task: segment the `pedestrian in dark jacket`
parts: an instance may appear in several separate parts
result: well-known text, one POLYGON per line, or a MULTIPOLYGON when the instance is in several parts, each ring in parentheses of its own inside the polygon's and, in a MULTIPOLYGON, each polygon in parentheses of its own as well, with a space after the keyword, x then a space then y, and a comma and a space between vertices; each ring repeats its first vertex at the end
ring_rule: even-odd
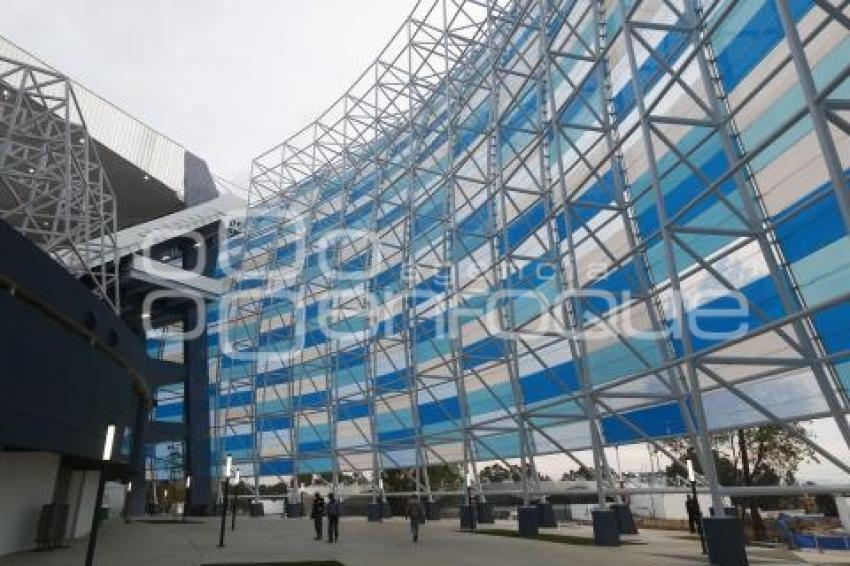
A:
POLYGON ((325 504, 324 500, 320 494, 316 492, 313 499, 310 517, 313 519, 316 536, 315 535, 315 540, 322 540, 322 530, 323 518, 325 514, 325 504))
POLYGON ((422 504, 416 496, 411 495, 407 507, 407 513, 410 523, 410 528, 413 542, 418 542, 420 524, 422 523, 425 515, 424 508, 422 504))
POLYGON ((334 493, 330 493, 328 496, 329 500, 326 506, 326 512, 328 519, 328 542, 333 543, 338 542, 339 530, 339 521, 341 513, 341 507, 339 502, 335 497, 334 493))
POLYGON ((698 523, 697 501, 689 495, 686 498, 686 509, 688 518, 689 528, 690 533, 693 533, 697 532, 696 527, 698 523))

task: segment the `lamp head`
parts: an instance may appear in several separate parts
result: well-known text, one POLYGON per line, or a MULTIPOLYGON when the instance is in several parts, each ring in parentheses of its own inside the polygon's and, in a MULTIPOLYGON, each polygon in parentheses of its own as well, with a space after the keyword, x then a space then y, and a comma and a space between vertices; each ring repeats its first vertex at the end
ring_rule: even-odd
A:
POLYGON ((102 460, 107 461, 111 460, 115 436, 115 425, 111 424, 107 426, 103 450, 102 460))

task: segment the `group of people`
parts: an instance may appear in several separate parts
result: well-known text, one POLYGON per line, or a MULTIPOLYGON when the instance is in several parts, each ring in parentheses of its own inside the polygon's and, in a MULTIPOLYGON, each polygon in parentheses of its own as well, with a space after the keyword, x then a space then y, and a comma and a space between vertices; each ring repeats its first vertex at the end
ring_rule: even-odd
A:
POLYGON ((328 519, 328 543, 334 543, 338 542, 339 534, 339 520, 341 512, 340 504, 333 493, 329 493, 327 505, 321 495, 317 492, 314 497, 310 516, 313 520, 316 534, 315 540, 322 540, 323 519, 326 515, 328 519))
MULTIPOLYGON (((327 530, 329 543, 337 543, 339 536, 339 521, 341 513, 341 506, 334 493, 329 493, 327 504, 320 493, 316 492, 313 499, 310 516, 314 523, 315 533, 315 540, 322 540, 323 523, 325 515, 328 520, 327 530)), ((425 520, 425 513, 423 505, 417 497, 411 495, 407 507, 407 514, 410 524, 410 529, 413 542, 418 542, 420 526, 425 520)))

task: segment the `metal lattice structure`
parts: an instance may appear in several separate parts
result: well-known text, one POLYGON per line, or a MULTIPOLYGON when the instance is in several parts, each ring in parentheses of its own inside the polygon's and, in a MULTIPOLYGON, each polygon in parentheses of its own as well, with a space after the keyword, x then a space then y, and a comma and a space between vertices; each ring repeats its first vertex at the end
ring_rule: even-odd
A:
MULTIPOLYGON (((461 462, 477 481, 477 462, 517 460, 529 470, 541 455, 592 453, 600 505, 614 489, 604 447, 644 441, 672 457, 659 440, 679 436, 693 441, 717 509, 722 504, 708 436, 713 432, 768 423, 784 426, 806 419, 830 418, 850 446, 847 388, 850 384, 850 212, 846 170, 850 164, 850 32, 846 0, 422 0, 370 68, 330 109, 296 135, 257 158, 253 164, 252 199, 243 235, 231 242, 229 260, 237 269, 234 293, 213 317, 216 451, 234 453, 246 476, 287 478, 303 473, 371 471, 374 483, 384 468, 404 469, 419 490, 431 493, 427 465, 461 462), (733 306, 730 316, 698 318, 733 306)), ((848 463, 807 438, 815 452, 848 473, 848 463)), ((522 475, 525 501, 538 490, 535 474, 522 475)))
POLYGON ((101 296, 117 309, 119 300, 117 265, 111 262, 116 256, 116 208, 115 197, 99 160, 93 140, 89 136, 69 79, 53 71, 0 57, 0 217, 32 240, 76 277, 83 279, 101 296))

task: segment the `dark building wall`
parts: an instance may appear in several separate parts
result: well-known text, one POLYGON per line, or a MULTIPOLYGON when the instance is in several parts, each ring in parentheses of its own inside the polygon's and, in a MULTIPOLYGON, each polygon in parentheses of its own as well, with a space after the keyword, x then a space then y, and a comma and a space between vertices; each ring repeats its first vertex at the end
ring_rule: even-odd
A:
MULTIPOLYGON (((115 455, 119 456, 125 431, 136 432, 140 410, 146 410, 147 383, 145 377, 148 367, 142 342, 120 321, 109 307, 29 241, 0 221, 0 322, 0 448, 53 452, 84 461, 98 461, 102 455, 104 432, 109 423, 118 427, 115 455)), ((129 453, 125 450, 123 456, 129 461, 129 453)))

